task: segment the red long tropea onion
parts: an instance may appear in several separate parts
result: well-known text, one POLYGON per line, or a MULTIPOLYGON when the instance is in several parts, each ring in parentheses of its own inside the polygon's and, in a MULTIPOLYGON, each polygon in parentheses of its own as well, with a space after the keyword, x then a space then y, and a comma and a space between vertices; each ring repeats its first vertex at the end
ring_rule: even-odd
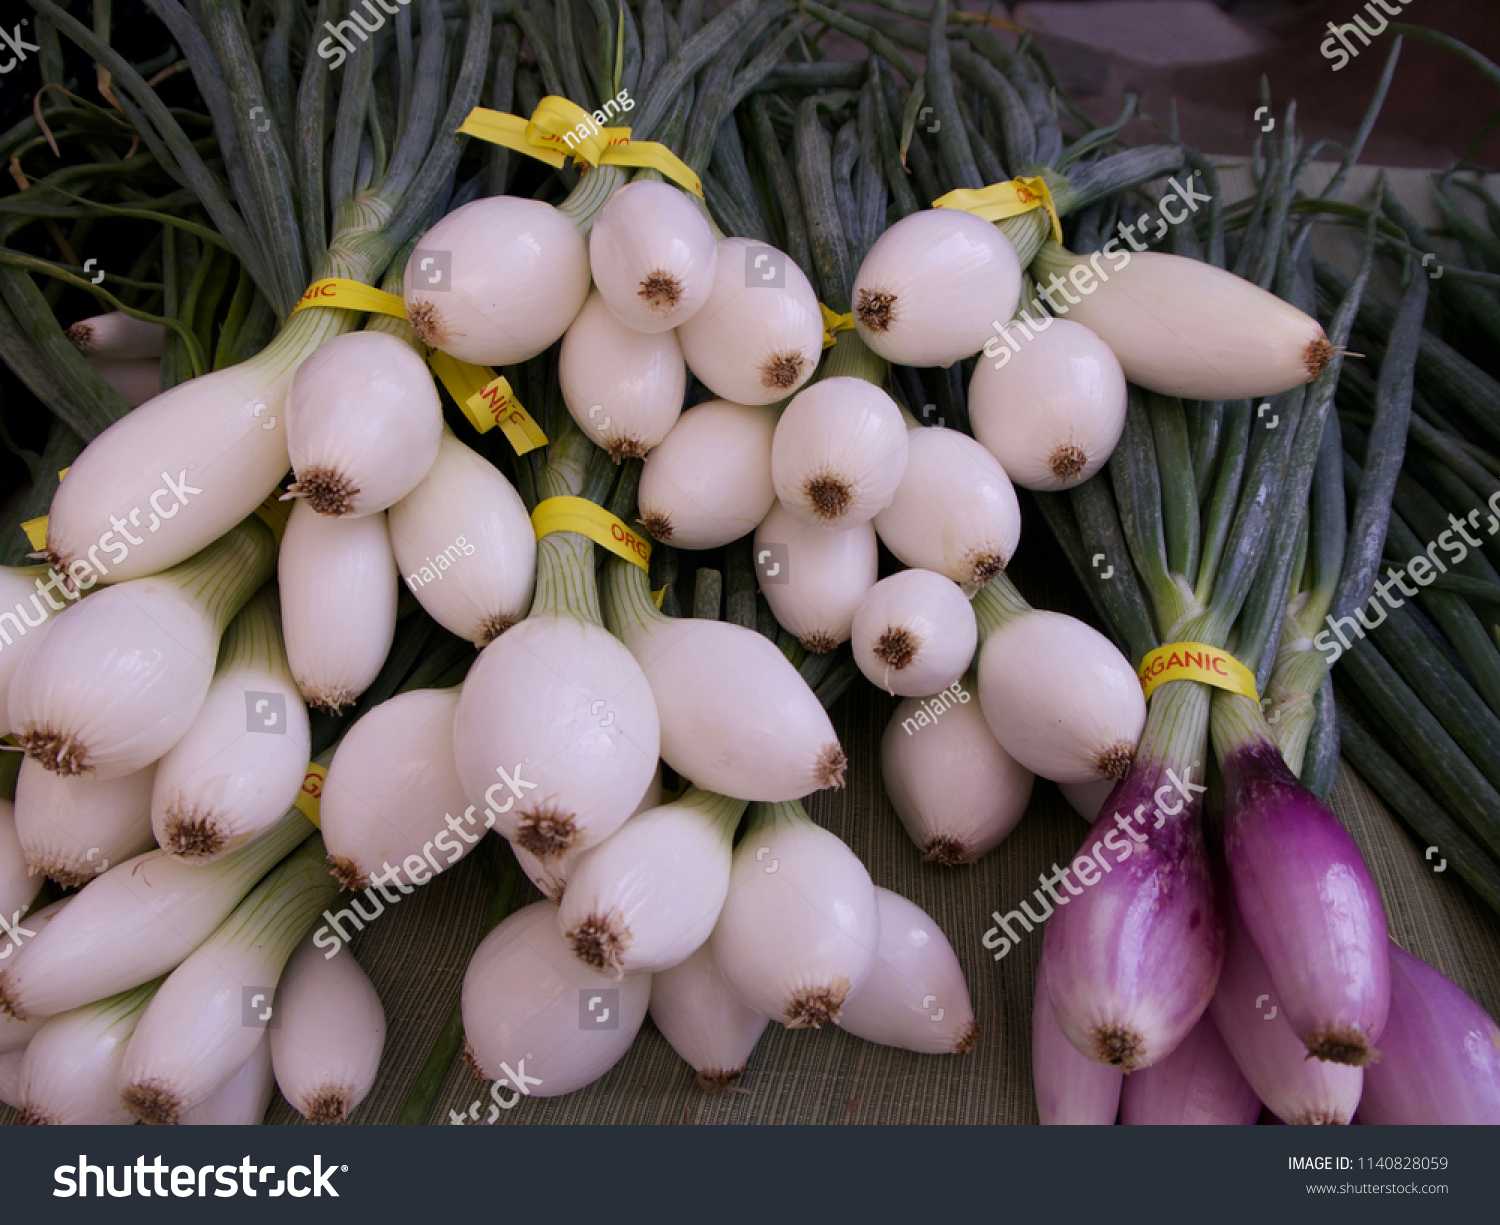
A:
POLYGON ((1224 780, 1223 850, 1235 898, 1246 929, 1269 970, 1288 1023, 1310 1053, 1320 1059, 1362 1067, 1375 1058, 1391 999, 1385 911, 1377 887, 1352 837, 1338 819, 1287 768, 1256 705, 1245 698, 1224 693, 1213 700, 1212 733, 1224 780))
POLYGON ((1259 1117, 1263 1105, 1238 1067, 1210 1015, 1206 1013, 1173 1052, 1154 1066, 1126 1077, 1121 1103, 1121 1122, 1128 1125, 1253 1125, 1259 1117))
POLYGON ((1084 1057, 1073 1047, 1057 1024, 1053 1013, 1042 967, 1038 966, 1032 1021, 1033 1078, 1040 1120, 1043 1125, 1113 1125, 1119 1109, 1124 1075, 1119 1070, 1084 1057))
POLYGON ((1359 1110, 1360 1121, 1370 1124, 1500 1124, 1500 1026, 1450 979, 1393 943, 1388 946, 1391 963, 1391 1009, 1381 1041, 1382 1060, 1366 1068, 1364 1093, 1359 1110))

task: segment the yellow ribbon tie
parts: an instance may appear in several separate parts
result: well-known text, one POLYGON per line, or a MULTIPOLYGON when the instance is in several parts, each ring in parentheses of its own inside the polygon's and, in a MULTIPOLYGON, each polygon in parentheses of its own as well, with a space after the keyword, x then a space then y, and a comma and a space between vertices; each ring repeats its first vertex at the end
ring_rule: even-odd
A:
POLYGON ((856 325, 852 313, 839 314, 820 302, 819 307, 824 327, 822 348, 826 350, 836 344, 836 332, 855 330, 856 325))
POLYGON ((978 189, 956 189, 933 201, 933 208, 951 208, 972 213, 984 220, 997 221, 1040 208, 1046 210, 1053 240, 1062 243, 1062 231, 1055 203, 1045 180, 1039 176, 1015 179, 978 189))

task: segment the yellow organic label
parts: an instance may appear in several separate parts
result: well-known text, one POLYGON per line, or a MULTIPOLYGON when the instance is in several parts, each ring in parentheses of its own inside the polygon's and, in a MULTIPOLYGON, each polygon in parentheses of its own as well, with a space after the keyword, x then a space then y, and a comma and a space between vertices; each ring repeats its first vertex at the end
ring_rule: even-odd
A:
POLYGON ((662 606, 664 598, 667 588, 664 586, 651 594, 656 607, 660 610, 662 606))
POLYGON ((405 319, 406 313, 403 299, 399 296, 349 279, 333 277, 314 282, 300 298, 292 313, 311 307, 327 307, 379 313, 405 319))
POLYGON ((1162 646, 1147 654, 1141 664, 1139 675, 1145 695, 1148 699, 1156 687, 1169 681, 1192 680, 1245 696, 1259 703, 1254 674, 1231 654, 1222 649, 1195 642, 1179 642, 1162 646))
POLYGON ((833 346, 836 342, 836 333, 848 330, 854 330, 856 325, 852 313, 840 314, 833 311, 827 306, 820 302, 819 307, 823 322, 824 330, 822 347, 826 349, 833 346))
POLYGON ((21 528, 34 550, 39 552, 45 550, 47 541, 47 528, 49 515, 22 522, 21 528))
POLYGON ((619 556, 645 569, 649 569, 651 545, 645 537, 627 527, 620 519, 601 507, 582 498, 565 496, 546 499, 537 506, 531 517, 537 539, 554 532, 567 531, 582 534, 619 556))
POLYGON ((326 767, 315 763, 310 762, 301 789, 293 805, 305 814, 314 825, 320 828, 320 802, 328 771, 326 767))
POLYGON ((960 189, 949 192, 933 202, 933 208, 950 208, 970 212, 984 220, 996 221, 1040 208, 1045 209, 1049 219, 1052 238, 1059 243, 1063 240, 1060 220, 1051 193, 1044 179, 1038 176, 1017 179, 995 184, 979 189, 960 189))
POLYGON ((547 444, 548 440, 541 428, 523 407, 506 380, 489 367, 463 362, 439 350, 431 350, 427 363, 478 432, 484 433, 498 425, 519 456, 547 444))

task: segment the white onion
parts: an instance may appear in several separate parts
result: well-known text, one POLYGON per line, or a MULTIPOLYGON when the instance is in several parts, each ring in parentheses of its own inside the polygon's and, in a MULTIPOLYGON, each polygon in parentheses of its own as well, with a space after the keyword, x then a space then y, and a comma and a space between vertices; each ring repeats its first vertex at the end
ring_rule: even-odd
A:
POLYGON ((634 973, 652 973, 681 963, 709 938, 728 891, 733 835, 746 803, 693 788, 679 800, 635 816, 603 843, 583 853, 572 869, 558 915, 559 927, 576 957, 591 968, 615 979, 634 973))
POLYGON ((777 500, 755 532, 754 549, 759 565, 761 590, 779 624, 799 639, 808 652, 829 652, 850 638, 857 608, 877 582, 879 565, 878 544, 874 527, 866 521, 845 529, 809 525, 796 519, 777 500), (780 576, 770 575, 770 569, 779 564, 771 558, 779 556, 780 576))
POLYGON ((731 237, 718 240, 712 292, 697 313, 677 330, 686 365, 717 396, 743 405, 768 404, 788 397, 811 377, 822 355, 823 324, 817 296, 806 276, 784 252, 753 240, 731 237))
MULTIPOLYGON (((568 853, 545 860, 534 855, 521 846, 511 844, 511 850, 521 868, 536 887, 552 901, 561 903, 571 871, 587 851, 568 853)), ((661 766, 659 761, 657 768, 641 799, 628 820, 662 804, 663 800, 661 766)))
POLYGON ((957 682, 971 664, 977 643, 977 624, 968 600, 952 580, 931 571, 915 569, 896 573, 876 584, 861 601, 853 618, 852 639, 854 660, 867 678, 888 692, 910 697, 935 694, 957 682))
POLYGON ((498 366, 515 364, 536 356, 560 338, 582 305, 591 282, 586 241, 570 219, 550 203, 505 195, 473 200, 443 217, 425 233, 405 264, 403 283, 407 316, 419 340, 466 362, 498 366))
POLYGON ((147 1007, 128 1045, 121 1070, 123 1104, 136 1117, 155 1124, 176 1124, 182 1112, 204 1102, 242 1067, 263 1037, 256 1021, 273 1019, 276 989, 287 960, 318 913, 337 897, 337 887, 325 871, 323 843, 316 833, 261 881, 225 922, 169 975, 147 1007))
POLYGON ((288 450, 296 480, 288 492, 305 499, 319 514, 358 517, 384 510, 409 493, 430 469, 436 457, 443 426, 441 404, 430 371, 411 345, 384 331, 346 333, 327 342, 298 369, 286 401, 288 450))
POLYGON ((287 657, 298 687, 310 707, 335 714, 352 704, 376 678, 394 639, 398 593, 397 572, 385 513, 350 519, 330 518, 299 501, 292 509, 280 547, 278 570, 283 632, 287 657))
POLYGON ((275 824, 298 797, 310 752, 310 730, 306 707, 293 679, 282 642, 280 609, 274 584, 266 586, 239 614, 226 632, 215 677, 193 727, 158 763, 150 802, 151 822, 158 843, 180 859, 201 864, 239 847, 275 824))
POLYGON ((771 641, 756 632, 726 622, 665 618, 652 604, 645 573, 629 563, 611 559, 606 568, 605 612, 610 626, 637 659, 655 696, 660 719, 660 755, 676 772, 703 789, 753 800, 789 800, 826 787, 842 787, 846 760, 827 713, 797 671, 771 641))
POLYGON ((116 360, 90 357, 89 363, 104 381, 133 409, 161 394, 161 359, 156 357, 116 360))
POLYGON ((794 397, 777 424, 772 450, 772 479, 778 498, 798 522, 846 529, 871 519, 891 503, 904 473, 908 449, 907 428, 896 403, 875 384, 855 377, 833 377, 820 381, 794 397))
POLYGON ((268 1039, 263 1037, 245 1062, 228 1080, 199 1104, 181 1112, 178 1118, 179 1125, 210 1125, 233 1126, 259 1125, 263 1122, 276 1088, 268 1039))
POLYGON ((991 321, 1011 319, 1020 297, 1021 267, 1011 242, 992 224, 960 210, 941 209, 916 212, 891 225, 868 251, 854 281, 851 295, 858 335, 878 355, 896 364, 922 367, 947 366, 978 351, 992 333, 991 321))
POLYGON ((905 565, 931 570, 962 584, 985 584, 1007 567, 1019 543, 1021 521, 1019 505, 1008 474, 988 451, 967 435, 940 426, 909 429, 907 464, 892 502, 875 516, 874 524, 882 541, 905 565))
MULTIPOLYGON (((11 801, 0 799, 0 914, 8 922, 24 913, 38 894, 44 882, 43 877, 32 873, 28 865, 26 851, 19 837, 15 807, 11 801)), ((12 949, 12 941, 6 937, 5 946, 12 949)))
MULTIPOLYGON (((9 734, 8 697, 13 677, 21 660, 40 640, 56 613, 62 611, 75 596, 60 585, 58 576, 43 565, 19 567, 0 566, 0 734, 9 734)), ((769 490, 769 476, 767 472, 766 485, 769 490)))
POLYGON ((418 485, 387 512, 391 544, 403 580, 429 615, 451 632, 483 647, 521 619, 530 603, 535 576, 536 542, 533 527, 521 497, 504 475, 445 428, 436 461, 418 485))
POLYGON ((672 185, 652 180, 637 180, 614 194, 597 215, 589 239, 589 261, 594 283, 618 321, 640 333, 657 333, 689 321, 707 301, 714 282, 717 254, 716 239, 698 204, 672 185))
POLYGON ((68 609, 22 659, 9 689, 9 720, 28 755, 63 775, 89 772, 102 780, 137 771, 162 756, 190 728, 210 686, 218 642, 228 623, 273 570, 276 548, 269 528, 253 515, 197 556, 161 574, 100 591, 68 609))
POLYGON ((29 759, 23 762, 16 786, 15 827, 31 869, 69 889, 81 887, 114 864, 156 848, 151 825, 151 794, 158 767, 154 764, 131 774, 103 780, 85 776, 61 777, 29 759))
POLYGON ((18 1109, 22 1103, 20 1084, 20 1076, 24 1055, 23 1051, 18 1050, 0 1054, 0 1103, 18 1109))
POLYGON ((69 1124, 124 1125, 134 1121, 120 1102, 121 1072, 126 1046, 162 980, 158 980, 48 1019, 27 1047, 20 1074, 22 1122, 37 1125, 65 1125, 69 1124))
POLYGON ((873 971, 880 942, 879 906, 869 874, 852 851, 834 835, 810 822, 796 803, 754 806, 748 830, 735 852, 728 896, 712 936, 714 960, 733 991, 749 1008, 794 1028, 840 1022, 843 1005, 863 987, 873 971))
POLYGON ((721 547, 753 530, 770 509, 775 499, 770 466, 777 413, 770 405, 739 405, 715 398, 685 411, 663 441, 646 457, 639 488, 639 521, 655 539, 682 549, 703 550, 721 547))
POLYGON ((1032 490, 1056 491, 1071 488, 1092 476, 1105 464, 1123 432, 1127 405, 1126 378, 1113 351, 1095 334, 1079 323, 1042 316, 1048 322, 1038 330, 1007 328, 978 361, 970 385, 969 408, 975 438, 990 451, 1015 483, 1032 490), (1003 343, 1005 335, 1014 340, 1015 350, 1003 343))
POLYGON ((663 331, 648 335, 626 326, 611 312, 599 292, 591 293, 564 335, 558 358, 559 385, 568 411, 581 430, 615 460, 643 457, 663 440, 681 414, 686 384, 686 368, 675 332, 663 331))
POLYGON ((1105 252, 1110 268, 1101 267, 1099 252, 1087 258, 1046 243, 1032 266, 1039 289, 1058 313, 1092 330, 1114 351, 1128 381, 1163 394, 1208 401, 1254 398, 1286 391, 1312 380, 1325 368, 1334 353, 1321 326, 1296 307, 1236 275, 1198 260, 1159 252, 1105 252))
POLYGON ((652 978, 642 973, 617 982, 590 969, 571 954, 558 928, 556 904, 541 900, 509 916, 482 941, 470 961, 463 982, 461 1005, 468 1061, 484 1080, 501 1080, 514 1093, 546 1098, 570 1093, 600 1078, 627 1052, 646 1015, 652 978))
MULTIPOLYGON (((983 714, 997 740, 1018 762, 1035 773, 1061 784, 1123 778, 1127 771, 1145 723, 1146 705, 1137 676, 1116 647, 1093 627, 1063 614, 1031 609, 1010 615, 1003 625, 986 626, 979 656, 978 687, 983 714)), ((993 583, 975 599, 982 626, 988 615, 977 606, 993 596, 993 583)))
POLYGON ((696 1070, 698 1087, 708 1093, 725 1089, 741 1076, 748 1059, 770 1020, 742 1003, 729 987, 715 964, 711 941, 704 944, 685 961, 652 977, 649 1009, 652 1020, 676 1053, 696 1070))
MULTIPOLYGON (((0 940, 0 970, 8 970, 14 973, 31 947, 32 937, 40 933, 76 895, 68 895, 59 900, 25 915, 24 920, 18 923, 14 910, 5 916, 19 941, 8 936, 0 940)), ((0 1054, 22 1050, 48 1018, 38 1015, 28 1015, 20 1020, 0 1005, 0 1054)))
POLYGON ((845 1002, 839 1017, 839 1026, 855 1036, 880 1044, 928 1054, 965 1054, 973 1048, 979 1032, 961 967, 945 935, 929 915, 911 901, 885 888, 874 888, 879 912, 879 945, 874 967, 865 985, 845 1002))
POLYGON ((455 863, 476 846, 489 827, 490 818, 467 807, 454 758, 454 720, 460 692, 454 689, 418 689, 402 693, 372 708, 350 728, 336 750, 325 781, 320 806, 320 824, 333 873, 345 890, 360 891, 374 884, 418 886, 455 863))
POLYGON ((534 614, 485 648, 463 682, 454 735, 458 775, 471 805, 500 808, 494 825, 507 839, 545 860, 601 842, 623 824, 655 771, 660 753, 660 724, 651 689, 631 653, 604 629, 575 617, 534 614), (523 776, 527 784, 524 797, 504 796, 500 771, 523 776))
POLYGON ((971 679, 964 678, 931 698, 907 698, 895 709, 881 742, 880 758, 886 792, 907 833, 928 860, 947 866, 972 863, 1000 843, 1022 819, 1032 794, 1034 775, 1008 754, 994 738, 984 718, 971 679))
POLYGON ((86 356, 101 359, 120 360, 160 358, 164 352, 166 329, 162 324, 136 319, 119 310, 81 320, 66 328, 67 339, 86 356))
POLYGON ((1091 823, 1097 818, 1099 812, 1117 784, 1116 780, 1110 778, 1059 784, 1059 789, 1068 804, 1082 817, 1091 823))
POLYGON ((270 1048, 276 1080, 285 1100, 312 1123, 341 1123, 368 1096, 378 1071, 386 1033, 386 1021, 381 1002, 367 976, 350 953, 342 957, 327 958, 305 939, 286 965, 279 987, 279 1027, 270 1029, 270 1048))

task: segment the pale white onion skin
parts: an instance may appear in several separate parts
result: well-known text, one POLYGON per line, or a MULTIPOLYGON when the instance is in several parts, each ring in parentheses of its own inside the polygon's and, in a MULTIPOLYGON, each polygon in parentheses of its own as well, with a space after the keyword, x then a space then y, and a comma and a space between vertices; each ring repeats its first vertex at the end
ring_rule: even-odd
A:
POLYGON ((973 862, 998 845, 1021 821, 1033 791, 1034 775, 1009 755, 990 733, 972 685, 964 678, 952 689, 931 699, 907 698, 897 708, 883 736, 880 757, 886 792, 904 827, 926 860, 949 866, 973 862))
POLYGON ((909 429, 907 463, 892 502, 876 514, 873 522, 882 541, 906 565, 935 571, 961 584, 984 584, 1004 570, 1018 547, 1021 529, 1020 509, 1010 478, 997 460, 971 437, 939 426, 909 429))
POLYGON ((765 518, 776 498, 771 478, 771 449, 778 415, 770 405, 743 405, 716 398, 694 406, 682 414, 664 440, 647 455, 639 488, 639 520, 655 539, 689 551, 717 548, 743 537, 765 518))
POLYGON ((854 616, 852 630, 853 655, 859 668, 870 681, 888 692, 905 696, 933 695, 956 683, 970 667, 979 635, 974 612, 962 591, 950 579, 929 570, 913 569, 899 572, 875 584, 860 602, 854 616))
POLYGON ((161 394, 161 362, 159 357, 122 359, 90 358, 90 364, 105 381, 132 409, 161 394))
POLYGON ((851 638, 857 607, 877 583, 879 563, 877 533, 868 521, 843 530, 809 525, 794 518, 778 500, 755 531, 754 548, 757 559, 775 545, 786 551, 782 575, 786 581, 761 580, 761 590, 779 624, 798 638, 807 650, 824 654, 851 638))
POLYGON ((335 713, 352 704, 376 678, 393 642, 396 619, 398 575, 385 513, 353 519, 330 518, 299 501, 292 509, 280 547, 278 575, 286 653, 299 690, 310 706, 335 713))
POLYGON ((208 1125, 241 1126, 262 1124, 276 1087, 269 1042, 264 1036, 246 1062, 222 1085, 199 1104, 181 1112, 178 1121, 179 1125, 208 1125))
POLYGON ((717 397, 747 405, 769 404, 786 398, 809 380, 821 359, 823 324, 816 294, 809 281, 788 255, 759 242, 738 237, 718 240, 713 288, 706 303, 677 332, 687 366, 717 397), (767 284, 765 274, 779 268, 782 285, 767 284))
POLYGON ((1138 679, 1123 656, 1106 637, 1077 619, 1046 611, 1033 611, 990 633, 979 654, 978 685, 982 710, 994 736, 1018 762, 1039 775, 1060 783, 1078 783, 1123 777, 1145 724, 1146 705, 1138 679))
POLYGON ((706 304, 713 285, 717 258, 717 241, 699 206, 684 193, 666 182, 638 180, 619 190, 599 211, 589 237, 589 258, 593 281, 609 309, 622 324, 640 333, 658 333, 689 321, 706 304))
POLYGON ((686 959, 709 938, 728 892, 734 829, 744 804, 701 792, 690 792, 679 802, 660 806, 631 819, 606 841, 583 853, 572 870, 558 913, 559 928, 575 955, 587 966, 612 978, 667 969, 686 959))
POLYGON ((746 1006, 792 1029, 840 1022, 843 1005, 864 987, 874 968, 880 940, 879 908, 870 875, 851 850, 834 835, 803 818, 753 824, 735 852, 729 894, 711 938, 715 960, 728 985, 746 1006))
MULTIPOLYGON (((549 899, 558 903, 562 901, 571 872, 586 851, 569 853, 544 860, 511 842, 511 850, 522 870, 536 887, 549 899)), ((660 806, 663 799, 661 766, 659 762, 655 773, 635 811, 627 821, 644 812, 660 806)))
POLYGON ((207 694, 218 646, 218 626, 171 579, 145 579, 99 591, 68 609, 22 659, 12 680, 9 697, 10 724, 20 734, 29 728, 50 729, 83 749, 83 768, 99 779, 115 778, 140 770, 163 755, 187 732, 207 694))
MULTIPOLYGON (((558 929, 556 904, 541 900, 513 914, 492 931, 476 949, 464 976, 461 1005, 468 1060, 484 1080, 511 1079, 503 1091, 512 1098, 522 1088, 533 1097, 556 1097, 579 1089, 603 1076, 627 1052, 647 1013, 651 976, 634 974, 617 982, 588 968, 573 956, 558 929), (591 994, 617 991, 618 1028, 583 1029, 581 1023, 591 994), (528 1078, 524 1086, 517 1085, 509 1070, 528 1078)), ((593 1013, 602 1018, 602 1002, 593 1013)))
POLYGON ((454 720, 459 700, 457 689, 411 689, 373 707, 346 732, 329 767, 320 805, 320 823, 333 874, 345 889, 358 892, 378 880, 391 887, 417 886, 456 863, 477 845, 489 827, 484 812, 469 809, 454 759, 454 720), (450 816, 458 825, 457 830, 447 823, 450 816))
POLYGON ((20 1076, 24 1055, 23 1051, 17 1050, 0 1055, 0 1103, 18 1109, 22 1103, 20 1087, 20 1076))
POLYGON ((436 458, 443 427, 441 403, 430 370, 411 346, 387 332, 365 331, 348 333, 328 341, 299 367, 286 401, 288 451, 297 481, 292 487, 321 513, 356 518, 384 510, 410 492, 429 470, 436 458))
POLYGON ((1096 820, 1099 812, 1117 784, 1114 779, 1101 779, 1075 783, 1059 784, 1059 789, 1063 796, 1075 812, 1091 824, 1096 820))
POLYGON ((1127 403, 1126 377, 1112 349, 1081 323, 1043 316, 1047 324, 1028 338, 1018 327, 1009 331, 1020 351, 1013 351, 999 339, 989 345, 976 364, 970 386, 969 405, 974 437, 997 458, 1012 481, 1031 490, 1056 491, 1070 488, 1092 477, 1105 464, 1123 432, 1127 403))
POLYGON ((879 912, 879 945, 874 967, 865 985, 844 1004, 838 1021, 841 1028, 868 1041, 926 1054, 963 1054, 972 1049, 979 1033, 961 966, 946 936, 928 914, 911 901, 885 888, 874 888, 879 912))
POLYGON ((16 789, 16 831, 32 869, 68 888, 78 888, 115 864, 156 847, 151 825, 151 797, 157 764, 114 779, 101 780, 85 775, 66 777, 51 772, 29 758, 22 763, 16 789))
POLYGON ((310 753, 310 727, 306 706, 292 676, 281 639, 279 606, 274 587, 267 587, 245 608, 227 630, 220 665, 193 727, 157 764, 149 804, 155 841, 186 862, 206 863, 239 847, 275 824, 298 797, 310 753))
POLYGON ((368 1095, 378 1072, 387 1029, 383 1007, 372 984, 351 953, 341 957, 327 958, 305 939, 286 965, 280 984, 280 1026, 269 1030, 273 1069, 284 1099, 313 1123, 341 1123, 368 1095))
POLYGON ((166 329, 162 324, 135 319, 119 310, 77 321, 66 329, 66 336, 89 359, 107 360, 160 359, 164 350, 166 329))
MULTIPOLYGON (((1105 257, 1108 280, 1098 281, 1090 294, 1069 286, 1077 303, 1069 303, 1060 290, 1053 295, 1060 314, 1092 330, 1114 351, 1129 382, 1163 394, 1208 401, 1253 398, 1289 390, 1313 379, 1333 354, 1321 326, 1297 308, 1236 275, 1197 260, 1159 252, 1130 253, 1122 250, 1105 257), (1116 268, 1121 256, 1130 262, 1116 268)), ((1088 257, 1059 261, 1088 266, 1088 257)), ((1033 275, 1042 276, 1040 260, 1033 275)))
POLYGON ((770 1021, 741 1002, 729 987, 715 963, 711 941, 704 944, 685 961, 652 977, 649 1009, 652 1020, 677 1054, 696 1070, 698 1086, 707 1093, 725 1089, 740 1077, 752 1052, 770 1021))
POLYGON ((25 1123, 48 1125, 128 1125, 135 1121, 120 1103, 121 1071, 126 1048, 158 984, 152 984, 49 1018, 27 1047, 20 1074, 21 1111, 25 1123))
POLYGON ((665 438, 681 414, 686 385, 686 368, 675 331, 664 331, 649 335, 632 329, 616 318, 597 291, 590 294, 564 336, 557 361, 561 391, 569 413, 580 429, 617 461, 644 456, 665 438))
MULTIPOLYGON (((10 641, 0 640, 0 734, 8 734, 8 697, 12 680, 21 660, 39 641, 58 613, 69 605, 65 591, 55 582, 47 592, 38 591, 38 580, 45 586, 49 576, 45 566, 0 567, 0 623, 10 641), (11 614, 20 619, 18 624, 10 619, 11 614)), ((770 488, 768 474, 765 487, 770 488)))
MULTIPOLYGON (((44 881, 43 877, 29 873, 25 848, 19 836, 15 806, 11 801, 0 799, 0 912, 8 923, 14 917, 24 913, 38 894, 44 881)), ((11 938, 6 937, 3 942, 12 957, 18 952, 11 938)), ((28 761, 22 766, 35 764, 28 761)))
MULTIPOLYGON (((0 1008, 0 1054, 23 1050, 48 1018, 37 1014, 19 1019, 0 1008)), ((25 916, 21 924, 28 933, 38 933, 77 895, 69 895, 25 916)), ((33 942, 24 934, 18 947, 9 937, 0 940, 0 970, 15 971, 33 942)), ((15 911, 6 914, 7 922, 15 919, 15 911)), ((17 923, 11 922, 12 929, 17 923)))
POLYGON ((552 205, 531 199, 499 196, 476 199, 446 215, 425 233, 405 265, 403 284, 407 315, 419 339, 463 361, 497 366, 514 364, 536 356, 560 338, 582 305, 591 283, 587 242, 567 217, 552 205), (434 286, 435 264, 422 269, 421 261, 448 252, 450 285, 434 286))
POLYGON ((536 572, 536 537, 522 499, 503 474, 445 428, 438 454, 428 473, 409 494, 390 508, 388 518, 391 544, 400 575, 424 609, 447 630, 482 647, 520 620, 530 605, 536 572))
POLYGON ((890 226, 870 249, 855 278, 851 296, 858 335, 875 353, 893 363, 918 367, 945 366, 978 352, 992 333, 992 320, 1008 320, 1014 314, 1021 292, 1021 267, 1010 241, 992 224, 960 210, 936 209, 916 212, 890 226))
POLYGON ((862 378, 832 376, 795 395, 777 425, 772 448, 772 478, 777 497, 796 520, 811 525, 847 529, 872 518, 892 503, 904 473, 908 450, 907 428, 897 405, 883 390, 862 378))
POLYGON ((657 767, 661 751, 661 728, 651 688, 632 654, 604 629, 572 617, 532 616, 485 648, 463 682, 454 735, 458 772, 468 801, 483 812, 501 771, 523 770, 525 779, 536 786, 519 799, 496 792, 496 803, 515 802, 496 816, 495 826, 506 838, 546 860, 596 844, 611 835, 629 817, 657 767))
POLYGON ((30 1017, 23 1021, 18 1020, 0 1011, 0 1056, 13 1052, 22 1053, 33 1036, 37 1033, 48 1018, 38 1016, 30 1017))

